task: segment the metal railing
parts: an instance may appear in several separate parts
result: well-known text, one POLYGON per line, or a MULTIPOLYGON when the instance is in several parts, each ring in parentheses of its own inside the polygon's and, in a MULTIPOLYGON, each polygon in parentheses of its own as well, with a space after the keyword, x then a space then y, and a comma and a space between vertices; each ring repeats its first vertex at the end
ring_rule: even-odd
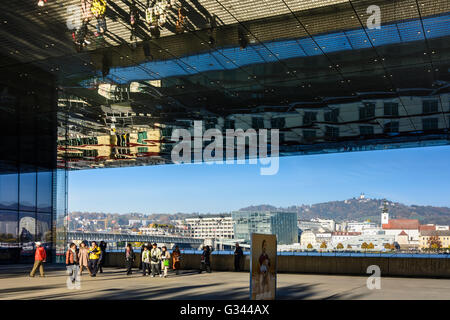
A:
MULTIPOLYGON (((321 252, 303 251, 299 252, 295 251, 278 251, 277 254, 279 256, 311 256, 334 257, 373 257, 396 258, 446 258, 450 259, 450 253, 416 253, 394 252, 321 252)), ((215 250, 210 253, 213 255, 233 255, 235 251, 229 250, 215 250)), ((180 249, 182 254, 202 254, 203 250, 187 249, 180 249)), ((109 252, 122 252, 124 248, 112 248, 106 250, 109 252)), ((250 255, 250 251, 243 251, 244 255, 250 255)), ((141 252, 138 248, 135 252, 141 252)), ((169 248, 169 252, 172 252, 171 248, 169 248)))
POLYGON ((78 240, 95 241, 124 242, 135 242, 154 243, 152 242, 161 243, 173 243, 201 245, 203 243, 203 239, 194 238, 188 237, 172 236, 152 235, 138 235, 124 234, 102 233, 97 233, 71 232, 67 232, 67 238, 69 241, 78 240))

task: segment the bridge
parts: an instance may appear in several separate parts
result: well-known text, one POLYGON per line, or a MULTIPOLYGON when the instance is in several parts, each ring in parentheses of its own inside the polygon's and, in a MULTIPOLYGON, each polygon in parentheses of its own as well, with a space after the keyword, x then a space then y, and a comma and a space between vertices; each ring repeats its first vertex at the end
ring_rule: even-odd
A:
POLYGON ((202 245, 204 240, 198 238, 175 236, 151 235, 116 234, 114 233, 105 233, 83 232, 67 232, 67 240, 70 241, 77 240, 96 241, 119 242, 136 242, 174 244, 188 244, 194 247, 202 245))

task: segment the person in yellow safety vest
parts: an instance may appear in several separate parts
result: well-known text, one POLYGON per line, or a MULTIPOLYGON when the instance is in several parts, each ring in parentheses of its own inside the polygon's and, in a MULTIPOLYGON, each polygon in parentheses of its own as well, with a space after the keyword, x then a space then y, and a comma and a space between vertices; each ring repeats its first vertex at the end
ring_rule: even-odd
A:
POLYGON ((101 254, 101 250, 100 249, 95 241, 93 241, 92 244, 91 248, 89 250, 89 268, 91 272, 91 277, 95 277, 98 270, 98 266, 101 254))

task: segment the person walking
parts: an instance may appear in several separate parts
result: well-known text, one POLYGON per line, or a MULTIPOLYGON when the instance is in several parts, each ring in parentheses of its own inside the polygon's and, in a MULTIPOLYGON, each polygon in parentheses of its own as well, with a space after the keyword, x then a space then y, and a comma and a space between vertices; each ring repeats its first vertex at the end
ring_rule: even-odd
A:
MULTIPOLYGON (((144 248, 147 247, 150 251, 150 247, 149 243, 144 243, 141 247, 141 256, 144 251, 144 248)), ((142 270, 143 268, 143 261, 144 260, 140 259, 139 268, 139 270, 142 270)))
POLYGON ((143 276, 146 276, 147 274, 147 269, 148 271, 148 275, 150 275, 150 251, 147 246, 144 246, 142 250, 141 259, 142 268, 143 272, 143 276))
POLYGON ((75 283, 79 274, 79 269, 78 260, 79 255, 76 244, 74 243, 70 243, 69 248, 66 253, 66 267, 68 271, 70 274, 70 280, 72 284, 76 284, 75 283))
POLYGON ((152 274, 151 276, 153 277, 160 274, 161 253, 161 250, 158 248, 156 243, 153 243, 150 255, 151 262, 151 270, 152 274))
POLYGON ((161 254, 162 268, 162 272, 160 275, 160 277, 164 276, 164 278, 167 278, 168 274, 168 271, 170 263, 170 254, 168 251, 166 246, 164 246, 163 245, 161 254))
POLYGON ((107 243, 103 241, 101 241, 99 247, 101 251, 101 253, 99 261, 99 273, 103 273, 103 268, 106 257, 106 251, 107 243))
POLYGON ((35 245, 36 246, 35 253, 35 261, 32 269, 30 273, 30 277, 34 277, 37 270, 39 267, 40 277, 45 277, 43 263, 47 262, 46 261, 46 253, 45 249, 42 245, 41 242, 36 242, 35 245))
POLYGON ((89 266, 89 250, 86 246, 86 244, 85 242, 81 242, 80 247, 78 251, 79 271, 79 275, 82 276, 83 269, 86 268, 91 276, 91 272, 89 266))
POLYGON ((239 272, 241 269, 241 259, 243 255, 243 253, 242 249, 239 245, 239 243, 236 243, 236 245, 234 253, 234 266, 235 272, 239 272))
POLYGON ((210 250, 209 246, 204 246, 203 248, 203 252, 201 256, 201 264, 199 273, 202 273, 202 271, 207 271, 205 272, 211 273, 210 258, 210 250))
POLYGON ((177 275, 178 275, 181 268, 180 265, 181 257, 181 253, 178 246, 175 246, 175 250, 174 248, 172 255, 173 265, 173 271, 174 269, 177 275))
POLYGON ((93 241, 91 244, 91 248, 89 250, 89 268, 91 273, 90 276, 95 278, 98 270, 98 266, 101 253, 101 251, 96 242, 97 241, 93 241))
POLYGON ((131 244, 129 243, 128 242, 125 252, 125 257, 126 263, 127 275, 133 274, 132 273, 132 268, 135 257, 134 251, 131 244))

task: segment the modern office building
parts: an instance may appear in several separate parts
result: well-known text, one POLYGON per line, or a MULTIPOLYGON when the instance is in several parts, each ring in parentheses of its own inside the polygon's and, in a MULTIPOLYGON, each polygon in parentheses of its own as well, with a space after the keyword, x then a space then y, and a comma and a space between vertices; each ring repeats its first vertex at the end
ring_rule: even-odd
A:
POLYGON ((234 224, 234 233, 236 239, 243 240, 248 243, 250 242, 252 233, 275 234, 277 237, 277 242, 280 244, 287 244, 298 243, 297 214, 290 212, 272 212, 268 211, 254 212, 238 211, 240 212, 233 212, 232 217, 234 224))
MULTIPOLYGON (((447 145, 450 113, 450 45, 450 2, 446 0, 422 0, 419 4, 408 0, 380 1, 381 26, 368 25, 367 9, 375 3, 370 0, 264 1, 258 0, 223 2, 219 7, 216 0, 176 1, 167 11, 167 22, 151 29, 142 18, 137 28, 130 28, 129 1, 109 0, 106 19, 107 29, 103 36, 98 36, 94 20, 82 25, 80 0, 48 1, 42 7, 31 1, 0 1, 0 121, 2 132, 0 144, 0 261, 28 261, 34 240, 42 240, 54 260, 64 251, 67 240, 67 171, 131 166, 171 164, 176 129, 192 130, 194 121, 202 121, 203 130, 215 128, 224 134, 227 129, 279 129, 279 156, 447 145), (178 9, 188 15, 180 20, 178 9)), ((237 158, 234 147, 240 143, 233 138, 230 158, 237 158)), ((243 142, 248 150, 248 139, 243 142)))

